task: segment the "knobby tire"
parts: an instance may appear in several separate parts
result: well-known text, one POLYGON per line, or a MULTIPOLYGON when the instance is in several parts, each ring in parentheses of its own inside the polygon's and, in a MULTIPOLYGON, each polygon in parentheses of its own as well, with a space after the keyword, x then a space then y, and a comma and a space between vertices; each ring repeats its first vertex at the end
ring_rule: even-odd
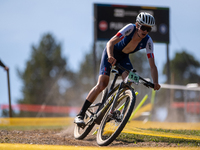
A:
POLYGON ((97 134, 97 144, 100 146, 106 146, 108 145, 116 139, 123 129, 128 121, 131 115, 135 104, 136 98, 135 94, 133 90, 128 89, 123 92, 121 92, 118 98, 118 102, 115 108, 116 116, 118 115, 115 120, 115 118, 111 118, 110 115, 110 111, 111 105, 110 107, 107 111, 102 120, 99 128, 97 134), (123 103, 124 105, 124 106, 122 110, 118 107, 122 106, 123 103), (112 128, 114 129, 109 129, 112 128), (121 111, 118 111, 119 110, 121 111))
MULTIPOLYGON (((75 125, 74 130, 74 138, 80 140, 84 139, 90 132, 93 128, 95 124, 94 121, 92 124, 88 125, 83 128, 79 127, 76 123, 75 125)), ((105 99, 108 92, 108 88, 107 88, 103 91, 101 100, 102 102, 104 98, 105 99)), ((91 116, 92 115, 88 112, 87 114, 87 111, 84 119, 84 121, 86 124, 88 120, 91 116)), ((90 107, 89 109, 91 109, 90 107)))
MULTIPOLYGON (((84 139, 89 133, 93 128, 95 124, 94 122, 91 124, 86 125, 84 128, 79 127, 76 123, 75 125, 74 130, 74 138, 80 140, 84 139)), ((90 120, 90 116, 85 115, 84 121, 86 124, 89 118, 90 120)))

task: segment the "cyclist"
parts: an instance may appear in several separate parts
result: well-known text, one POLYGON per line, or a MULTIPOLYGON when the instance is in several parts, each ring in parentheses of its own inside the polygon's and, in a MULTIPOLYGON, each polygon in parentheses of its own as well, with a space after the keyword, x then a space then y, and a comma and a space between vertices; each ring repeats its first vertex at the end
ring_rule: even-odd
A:
MULTIPOLYGON (((153 80, 154 86, 154 90, 158 90, 160 89, 160 85, 158 83, 158 73, 157 68, 154 61, 153 46, 153 42, 151 38, 148 34, 151 30, 154 25, 155 25, 155 21, 154 17, 150 14, 145 12, 141 12, 141 13, 137 15, 136 22, 135 24, 131 24, 131 23, 122 28, 118 33, 109 40, 103 52, 100 67, 99 76, 97 84, 93 87, 86 98, 86 99, 78 115, 75 117, 74 122, 75 123, 80 126, 85 124, 83 118, 84 120, 85 113, 86 111, 89 107, 95 100, 98 95, 106 88, 109 82, 109 78, 111 69, 111 67, 115 65, 116 62, 123 66, 124 68, 131 69, 133 68, 129 58, 129 54, 132 53, 136 52, 146 47, 146 51, 150 66, 151 70, 151 75, 153 80)), ((122 73, 122 77, 124 80, 127 76, 129 72, 122 72, 122 70, 118 70, 122 73)))

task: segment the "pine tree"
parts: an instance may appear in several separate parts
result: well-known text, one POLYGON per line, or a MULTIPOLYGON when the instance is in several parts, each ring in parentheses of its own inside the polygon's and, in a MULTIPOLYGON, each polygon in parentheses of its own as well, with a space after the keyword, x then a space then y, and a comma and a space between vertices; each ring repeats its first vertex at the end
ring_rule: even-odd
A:
MULTIPOLYGON (((200 68, 200 63, 199 61, 195 59, 195 57, 190 54, 188 54, 184 49, 182 52, 178 52, 176 53, 174 58, 170 61, 170 67, 171 71, 174 76, 174 82, 173 84, 185 85, 189 83, 199 83, 200 81, 200 74, 198 72, 200 68)), ((163 74, 166 74, 166 63, 163 69, 163 74)))
MULTIPOLYGON (((20 104, 29 104, 60 105, 67 105, 67 102, 70 101, 67 97, 64 97, 65 90, 73 85, 73 81, 74 75, 72 71, 66 69, 67 65, 66 58, 62 57, 61 44, 56 41, 51 34, 45 34, 42 38, 38 46, 32 46, 32 50, 31 57, 26 63, 26 67, 24 71, 18 71, 19 76, 23 82, 22 92, 24 97, 17 102, 20 104)), ((38 113, 24 112, 20 112, 19 116, 36 116, 38 113)), ((48 114, 51 115, 53 114, 48 114)))

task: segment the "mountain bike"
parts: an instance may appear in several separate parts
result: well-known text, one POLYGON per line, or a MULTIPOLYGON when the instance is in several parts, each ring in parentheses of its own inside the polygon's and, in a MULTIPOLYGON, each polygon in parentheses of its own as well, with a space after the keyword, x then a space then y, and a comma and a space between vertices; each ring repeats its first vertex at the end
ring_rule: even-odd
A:
POLYGON ((108 145, 117 138, 117 137, 121 132, 127 123, 133 111, 136 100, 136 95, 134 89, 131 85, 132 83, 137 84, 141 83, 147 87, 149 87, 154 88, 154 84, 148 81, 141 77, 137 74, 135 69, 129 70, 123 67, 119 64, 116 64, 114 69, 111 70, 112 73, 114 73, 114 78, 111 85, 108 91, 108 87, 103 91, 103 95, 101 100, 99 103, 93 104, 89 107, 84 118, 85 125, 81 126, 75 125, 74 131, 74 135, 75 139, 83 139, 87 136, 94 126, 95 124, 100 125, 98 129, 97 136, 96 140, 98 145, 102 146, 106 146, 108 145), (124 70, 122 71, 127 71, 129 74, 125 80, 123 82, 123 80, 118 84, 116 84, 117 78, 120 76, 119 69, 124 70))

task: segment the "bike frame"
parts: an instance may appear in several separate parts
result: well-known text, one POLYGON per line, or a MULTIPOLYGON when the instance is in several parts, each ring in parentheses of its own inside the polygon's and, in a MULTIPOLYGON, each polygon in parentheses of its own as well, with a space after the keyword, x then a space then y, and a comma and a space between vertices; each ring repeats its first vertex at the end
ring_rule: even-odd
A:
MULTIPOLYGON (((119 70, 112 69, 112 73, 114 73, 115 74, 114 79, 110 87, 109 92, 106 92, 106 93, 103 97, 100 103, 94 104, 90 106, 90 108, 99 106, 96 112, 94 113, 88 110, 93 116, 94 117, 91 117, 90 121, 87 122, 91 124, 94 122, 99 125, 100 124, 103 117, 107 110, 110 106, 112 104, 110 111, 111 115, 112 114, 116 102, 120 93, 121 93, 120 90, 123 89, 127 88, 133 90, 133 91, 135 90, 131 87, 131 83, 133 82, 124 83, 123 81, 119 84, 115 86, 116 81, 117 79, 120 75, 118 71, 119 70)), ((139 79, 145 82, 143 84, 148 87, 152 87, 153 89, 154 85, 153 84, 147 81, 141 77, 139 75, 139 79)), ((119 69, 124 70, 128 72, 130 72, 131 71, 127 69, 118 64, 115 66, 119 69)), ((136 72, 136 70, 132 70, 132 72, 136 72)), ((123 108, 123 105, 120 107, 123 108)))
POLYGON ((94 107, 99 106, 99 107, 95 113, 89 112, 94 116, 92 120, 97 124, 99 125, 101 121, 103 118, 103 117, 107 110, 110 106, 112 103, 112 106, 110 111, 111 115, 114 109, 114 106, 116 102, 118 95, 119 97, 120 90, 126 87, 133 90, 129 84, 125 84, 123 81, 119 84, 115 86, 115 84, 117 80, 117 79, 120 75, 118 71, 114 69, 112 69, 112 73, 114 73, 115 74, 113 82, 112 82, 110 87, 109 92, 104 95, 101 101, 101 103, 94 104, 94 105, 90 107, 94 107))
POLYGON ((99 107, 95 113, 91 112, 90 112, 93 116, 92 122, 94 121, 95 123, 99 125, 101 121, 102 120, 105 113, 109 107, 113 102, 114 98, 115 98, 117 93, 115 92, 118 91, 120 89, 120 85, 122 84, 119 84, 115 86, 116 81, 119 76, 120 76, 118 72, 115 70, 116 73, 115 74, 114 79, 109 89, 109 92, 104 95, 100 103, 98 103, 93 105, 92 104, 90 108, 94 107, 99 106, 99 107), (106 98, 110 97, 109 98, 109 99, 106 98), (112 96, 110 95, 113 94, 112 96))

